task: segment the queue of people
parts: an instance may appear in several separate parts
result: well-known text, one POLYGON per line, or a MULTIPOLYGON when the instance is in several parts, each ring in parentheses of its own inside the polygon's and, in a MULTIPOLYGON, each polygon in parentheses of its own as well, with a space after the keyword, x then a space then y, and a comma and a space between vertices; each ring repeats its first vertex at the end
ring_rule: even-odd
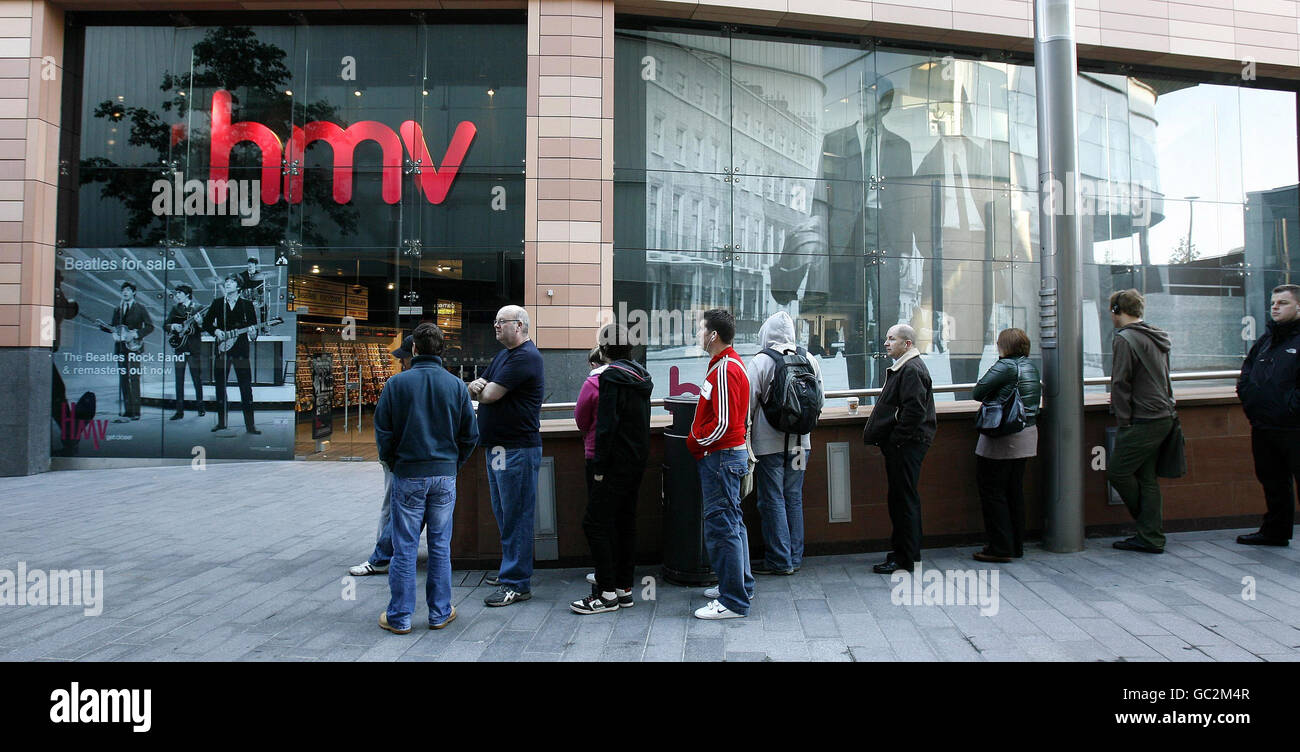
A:
MULTIPOLYGON (((356 576, 388 573, 392 599, 378 621, 385 630, 408 633, 415 604, 415 559, 422 527, 427 531, 429 561, 426 591, 430 629, 442 629, 457 616, 450 602, 450 547, 456 476, 476 446, 484 447, 492 508, 501 541, 502 558, 486 606, 506 607, 532 598, 534 516, 541 454, 540 413, 545 387, 544 367, 523 308, 511 305, 499 310, 493 326, 502 348, 482 377, 467 385, 441 367, 442 331, 432 322, 421 323, 402 346, 411 367, 389 379, 376 409, 374 430, 386 481, 376 546, 367 561, 349 570, 356 576)), ((818 357, 797 345, 793 319, 782 310, 769 318, 759 331, 759 350, 746 364, 734 348, 735 324, 731 312, 713 308, 699 320, 698 344, 709 356, 686 446, 697 462, 702 498, 704 548, 719 585, 703 591, 709 602, 694 613, 705 620, 747 617, 759 575, 791 576, 800 570, 804 547, 802 485, 812 447, 809 434, 825 399, 818 357), (765 556, 753 563, 741 507, 743 485, 751 475, 757 494, 765 556)), ((583 439, 588 500, 582 524, 596 569, 586 577, 591 592, 569 603, 574 614, 601 614, 633 606, 636 502, 649 454, 652 377, 636 359, 626 328, 613 324, 601 328, 576 404, 575 421, 583 439)), ((1113 544, 1119 550, 1158 554, 1165 549, 1158 471, 1172 439, 1181 436, 1170 377, 1171 337, 1144 319, 1145 300, 1137 290, 1122 290, 1108 300, 1114 327, 1111 406, 1118 428, 1106 475, 1135 521, 1137 535, 1113 544)), ((1006 563, 1023 556, 1026 522, 1024 482, 1027 459, 1036 456, 1042 389, 1026 331, 1010 327, 996 336, 998 358, 980 378, 972 394, 982 405, 975 454, 980 502, 988 543, 972 556, 981 562, 1006 563)), ((1300 285, 1274 288, 1267 332, 1251 347, 1236 387, 1252 429, 1252 451, 1268 507, 1259 532, 1237 537, 1241 545, 1290 545, 1300 474, 1300 285)), ((883 344, 892 362, 862 435, 865 443, 879 448, 885 462, 891 551, 872 571, 883 574, 912 569, 921 561, 920 469, 938 428, 932 381, 910 325, 891 326, 883 344)))

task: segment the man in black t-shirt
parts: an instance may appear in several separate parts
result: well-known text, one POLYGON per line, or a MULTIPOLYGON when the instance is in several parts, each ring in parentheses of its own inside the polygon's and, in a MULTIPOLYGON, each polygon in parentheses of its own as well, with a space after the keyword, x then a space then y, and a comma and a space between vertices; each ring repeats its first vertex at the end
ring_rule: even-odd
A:
POLYGON ((533 569, 533 530, 538 474, 541 459, 540 412, 544 391, 543 361, 537 348, 530 338, 528 313, 519 306, 506 306, 499 311, 494 322, 496 338, 506 348, 497 354, 484 374, 469 385, 470 396, 479 401, 478 418, 481 445, 485 448, 492 508, 501 535, 502 561, 497 577, 488 579, 489 584, 498 584, 498 590, 484 600, 487 606, 504 606, 531 598, 531 577, 533 569))

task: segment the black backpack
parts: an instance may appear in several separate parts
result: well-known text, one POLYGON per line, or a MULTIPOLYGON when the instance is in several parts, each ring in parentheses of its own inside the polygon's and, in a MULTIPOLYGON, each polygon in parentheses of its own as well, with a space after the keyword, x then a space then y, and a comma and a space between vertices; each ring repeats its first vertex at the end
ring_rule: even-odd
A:
POLYGON ((793 353, 783 354, 769 347, 759 351, 773 359, 777 363, 767 398, 761 402, 763 413, 769 424, 777 431, 790 435, 800 435, 808 433, 816 426, 824 401, 823 391, 806 351, 798 346, 793 353))

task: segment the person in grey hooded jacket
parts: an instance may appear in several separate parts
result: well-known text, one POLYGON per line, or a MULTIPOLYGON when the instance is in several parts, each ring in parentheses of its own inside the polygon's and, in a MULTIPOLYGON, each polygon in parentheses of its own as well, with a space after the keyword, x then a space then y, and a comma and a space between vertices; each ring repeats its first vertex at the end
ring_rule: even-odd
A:
POLYGON ((821 375, 819 360, 797 346, 793 320, 786 311, 777 311, 763 324, 759 333, 759 352, 752 357, 747 367, 750 389, 750 446, 757 459, 755 477, 765 554, 764 563, 752 566, 755 574, 790 575, 801 567, 804 544, 802 487, 811 445, 809 434, 788 437, 774 428, 764 414, 761 404, 769 399, 778 363, 764 350, 769 348, 783 355, 794 353, 803 355, 811 365, 820 387, 821 375))
POLYGON ((1110 298, 1110 310, 1116 331, 1112 345, 1111 406, 1119 424, 1114 449, 1108 461, 1107 477, 1136 521, 1137 535, 1113 544, 1117 549, 1157 554, 1163 553, 1166 539, 1162 531, 1162 498, 1156 475, 1156 464, 1161 445, 1172 429, 1175 413, 1169 378, 1169 357, 1171 341, 1167 332, 1142 320, 1145 300, 1136 289, 1114 292, 1110 298))

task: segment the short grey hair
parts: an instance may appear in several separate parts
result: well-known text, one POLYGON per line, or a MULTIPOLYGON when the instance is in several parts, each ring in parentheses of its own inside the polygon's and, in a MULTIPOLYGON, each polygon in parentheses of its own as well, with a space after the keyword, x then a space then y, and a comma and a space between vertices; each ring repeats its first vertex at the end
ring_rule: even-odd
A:
POLYGON ((528 333, 530 329, 530 319, 527 312, 523 307, 512 305, 508 305, 500 309, 500 313, 514 318, 518 320, 524 333, 528 333))
POLYGON ((901 323, 891 328, 891 330, 896 332, 899 338, 915 343, 916 339, 915 330, 910 325, 901 323))

